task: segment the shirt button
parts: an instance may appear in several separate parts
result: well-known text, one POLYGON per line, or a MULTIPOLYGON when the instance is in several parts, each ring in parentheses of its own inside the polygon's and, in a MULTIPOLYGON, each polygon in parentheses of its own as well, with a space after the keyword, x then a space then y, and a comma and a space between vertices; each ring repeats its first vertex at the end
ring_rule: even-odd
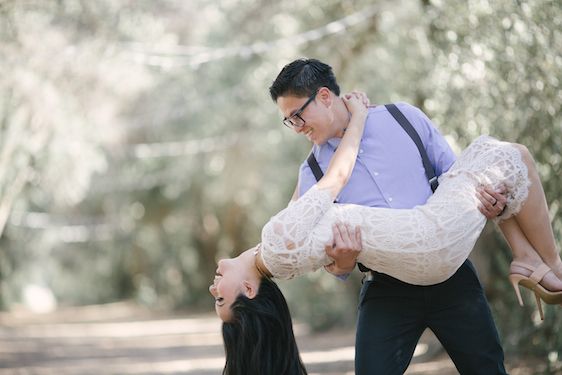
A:
POLYGON ((389 202, 392 202, 393 200, 392 196, 391 198, 390 196, 388 199, 389 202))
POLYGON ((374 175, 377 176, 380 174, 378 172, 374 172, 374 175))
POLYGON ((361 154, 364 152, 363 149, 360 149, 359 152, 361 154))

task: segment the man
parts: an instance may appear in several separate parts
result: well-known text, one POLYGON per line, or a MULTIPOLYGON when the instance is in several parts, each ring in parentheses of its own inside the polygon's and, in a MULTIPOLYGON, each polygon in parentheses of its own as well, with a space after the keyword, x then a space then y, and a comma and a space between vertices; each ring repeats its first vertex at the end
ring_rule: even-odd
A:
MULTIPOLYGON (((430 328, 441 342, 461 374, 504 374, 503 353, 487 301, 472 264, 467 260, 450 279, 440 284, 424 287, 407 284, 384 274, 372 271, 367 272, 360 295, 356 340, 356 375, 384 374, 402 374, 407 369, 420 336, 426 328, 430 328)), ((356 164, 349 182, 338 197, 337 202, 399 209, 424 204, 432 192, 426 176, 421 157, 415 143, 384 106, 370 108, 356 164)), ((270 87, 270 93, 284 117, 283 123, 314 143, 313 152, 321 169, 325 171, 349 121, 349 114, 341 97, 338 84, 330 66, 313 59, 299 59, 285 66, 270 87)), ((411 123, 421 139, 430 161, 437 175, 445 173, 454 162, 455 157, 448 144, 424 113, 411 105, 400 103, 396 106, 411 123)), ((339 276, 347 274, 354 269, 357 252, 347 246, 327 250, 336 262, 327 270, 339 276)), ((482 203, 481 211, 489 218, 497 216, 505 206, 506 198, 499 192, 487 187, 478 197, 482 203)), ((305 161, 300 168, 298 184, 293 199, 303 194, 317 181, 309 164, 305 161)))

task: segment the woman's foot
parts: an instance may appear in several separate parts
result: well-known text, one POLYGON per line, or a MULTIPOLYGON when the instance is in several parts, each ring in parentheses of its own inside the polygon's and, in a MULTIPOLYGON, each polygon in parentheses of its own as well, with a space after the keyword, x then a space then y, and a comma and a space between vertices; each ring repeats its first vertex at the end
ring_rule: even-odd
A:
POLYGON ((544 320, 544 314, 541 300, 548 304, 562 304, 562 282, 547 265, 540 260, 534 259, 532 255, 524 260, 518 259, 511 262, 509 279, 515 291, 520 305, 524 306, 519 287, 522 286, 534 292, 537 306, 541 320, 544 320))
MULTIPOLYGON (((516 259, 511 263, 510 268, 510 274, 515 274, 530 277, 533 272, 533 270, 538 268, 542 264, 544 264, 540 258, 541 257, 533 258, 516 259)), ((562 291, 562 279, 558 277, 554 269, 551 269, 550 272, 546 273, 542 279, 539 283, 542 287, 551 292, 555 292, 562 291)))
POLYGON ((562 280, 562 261, 559 256, 554 262, 547 263, 545 262, 551 269, 554 274, 558 277, 558 279, 562 280))

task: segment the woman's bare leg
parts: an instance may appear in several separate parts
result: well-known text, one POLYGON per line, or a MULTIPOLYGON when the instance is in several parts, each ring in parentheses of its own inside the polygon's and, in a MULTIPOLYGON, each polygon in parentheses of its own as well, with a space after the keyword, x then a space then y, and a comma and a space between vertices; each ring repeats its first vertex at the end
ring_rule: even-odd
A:
MULTIPOLYGON (((519 213, 514 218, 527 241, 530 245, 540 256, 544 262, 551 268, 558 278, 562 280, 562 262, 554 237, 551 225, 545 194, 532 156, 526 147, 518 144, 513 144, 521 151, 522 159, 528 169, 528 176, 531 183, 528 196, 519 213)), ((513 231, 509 223, 509 232, 513 231)), ((519 237, 516 237, 516 241, 519 241, 519 237)))
MULTIPOLYGON (((535 250, 523 232, 515 218, 510 218, 499 224, 501 230, 508 243, 512 250, 513 256, 513 260, 519 262, 523 263, 535 268, 544 262, 543 260, 535 250)), ((549 272, 541 282, 542 286, 551 291, 562 291, 562 282, 554 273, 549 272)), ((510 272, 527 276, 531 275, 531 271, 525 268, 512 264, 510 268, 510 272)))

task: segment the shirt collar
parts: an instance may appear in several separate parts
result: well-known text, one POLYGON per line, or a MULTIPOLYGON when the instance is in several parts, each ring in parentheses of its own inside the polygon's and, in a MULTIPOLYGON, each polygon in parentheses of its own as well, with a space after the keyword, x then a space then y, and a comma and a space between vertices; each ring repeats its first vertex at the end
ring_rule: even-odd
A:
POLYGON ((331 147, 335 149, 336 148, 338 147, 342 139, 342 138, 335 137, 330 139, 326 142, 330 147, 331 147))

